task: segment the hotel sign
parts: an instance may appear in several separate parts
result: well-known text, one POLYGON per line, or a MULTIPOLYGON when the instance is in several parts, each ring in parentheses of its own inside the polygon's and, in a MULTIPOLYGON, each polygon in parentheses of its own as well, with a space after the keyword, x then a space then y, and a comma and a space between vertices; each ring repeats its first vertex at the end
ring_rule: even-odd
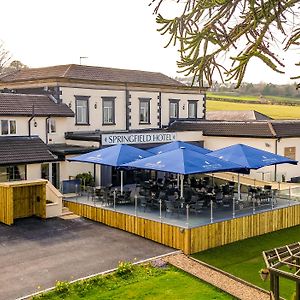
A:
POLYGON ((158 143, 162 143, 171 142, 176 140, 176 133, 169 132, 153 133, 149 133, 151 132, 147 133, 136 133, 114 134, 102 134, 102 145, 128 144, 137 144, 158 143))

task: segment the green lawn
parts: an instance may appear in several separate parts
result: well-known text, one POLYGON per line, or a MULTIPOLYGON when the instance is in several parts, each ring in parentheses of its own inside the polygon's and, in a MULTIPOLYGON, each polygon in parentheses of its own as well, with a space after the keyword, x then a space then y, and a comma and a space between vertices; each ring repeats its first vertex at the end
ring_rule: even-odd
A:
POLYGON ((136 266, 131 274, 125 276, 116 274, 104 276, 98 276, 86 281, 74 284, 62 283, 58 284, 54 292, 50 292, 42 296, 35 297, 34 299, 43 299, 56 300, 60 299, 71 300, 87 299, 92 300, 105 299, 109 300, 114 299, 141 299, 139 300, 150 299, 165 300, 170 299, 174 300, 191 299, 197 300, 216 299, 235 299, 230 296, 207 284, 173 267, 169 267, 166 269, 159 269, 155 268, 149 266, 136 266))
POLYGON ((255 110, 262 113, 267 115, 275 119, 300 119, 300 106, 288 106, 280 105, 262 104, 240 103, 207 100, 207 111, 222 110, 255 110))
MULTIPOLYGON (((263 288, 269 291, 269 281, 263 282, 260 278, 258 273, 261 268, 265 267, 264 261, 262 255, 262 251, 267 250, 284 245, 300 241, 300 226, 290 228, 237 242, 231 244, 201 252, 193 255, 194 257, 217 267, 245 280, 263 288)), ((294 284, 284 279, 280 281, 281 296, 285 297, 289 300, 295 288, 294 284)))

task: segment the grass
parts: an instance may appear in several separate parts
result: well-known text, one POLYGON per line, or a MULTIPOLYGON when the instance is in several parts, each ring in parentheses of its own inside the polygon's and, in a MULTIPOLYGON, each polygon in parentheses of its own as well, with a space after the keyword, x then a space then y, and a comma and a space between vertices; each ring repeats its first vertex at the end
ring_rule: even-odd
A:
POLYGON ((275 119, 300 119, 300 106, 289 106, 279 105, 263 104, 239 103, 208 100, 207 103, 207 111, 222 110, 255 110, 259 112, 267 115, 275 119))
POLYGON ((85 281, 80 282, 73 284, 69 284, 65 282, 58 283, 54 291, 48 293, 33 299, 40 299, 57 300, 61 299, 68 300, 78 300, 87 299, 92 300, 105 299, 109 300, 116 299, 139 299, 143 300, 150 299, 165 300, 170 299, 174 300, 185 299, 197 300, 214 299, 224 300, 233 298, 227 294, 222 292, 214 287, 202 282, 194 277, 179 270, 173 267, 161 269, 155 268, 149 265, 144 266, 133 266, 131 272, 121 275, 116 273, 104 276, 97 276, 85 281))
MULTIPOLYGON (((212 98, 216 98, 227 99, 237 101, 250 101, 248 102, 255 101, 260 101, 260 97, 259 96, 247 95, 243 95, 223 93, 207 93, 207 97, 212 98)), ((297 98, 288 97, 274 96, 263 96, 263 99, 265 99, 272 102, 290 102, 297 103, 300 99, 299 97, 297 98)))
MULTIPOLYGON (((262 255, 262 251, 289 244, 296 242, 300 240, 300 226, 290 228, 237 242, 231 244, 201 252, 193 255, 194 257, 217 267, 245 280, 263 288, 269 291, 269 281, 263 282, 260 278, 258 273, 260 269, 265 267, 264 261, 262 255)), ((280 285, 281 295, 287 299, 290 299, 295 289, 295 284, 292 282, 285 279, 280 279, 280 285)))

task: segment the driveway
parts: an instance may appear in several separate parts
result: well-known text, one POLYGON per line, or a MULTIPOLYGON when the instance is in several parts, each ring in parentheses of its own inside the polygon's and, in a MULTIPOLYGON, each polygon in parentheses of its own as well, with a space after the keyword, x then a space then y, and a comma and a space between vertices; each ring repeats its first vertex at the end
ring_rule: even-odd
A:
POLYGON ((120 260, 141 260, 173 251, 172 249, 151 241, 120 230, 108 227, 102 224, 81 218, 65 220, 58 218, 44 220, 32 218, 16 220, 14 226, 0 225, 0 299, 10 300, 53 286, 56 280, 72 280, 110 269, 115 268, 120 260))

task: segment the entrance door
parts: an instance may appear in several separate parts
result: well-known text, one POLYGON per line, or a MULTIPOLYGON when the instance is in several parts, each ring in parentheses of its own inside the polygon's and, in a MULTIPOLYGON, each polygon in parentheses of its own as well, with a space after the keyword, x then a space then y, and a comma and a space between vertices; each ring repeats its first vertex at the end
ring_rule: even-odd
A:
POLYGON ((59 166, 60 167, 59 163, 52 163, 52 184, 58 189, 59 189, 60 183, 60 170, 59 166))

